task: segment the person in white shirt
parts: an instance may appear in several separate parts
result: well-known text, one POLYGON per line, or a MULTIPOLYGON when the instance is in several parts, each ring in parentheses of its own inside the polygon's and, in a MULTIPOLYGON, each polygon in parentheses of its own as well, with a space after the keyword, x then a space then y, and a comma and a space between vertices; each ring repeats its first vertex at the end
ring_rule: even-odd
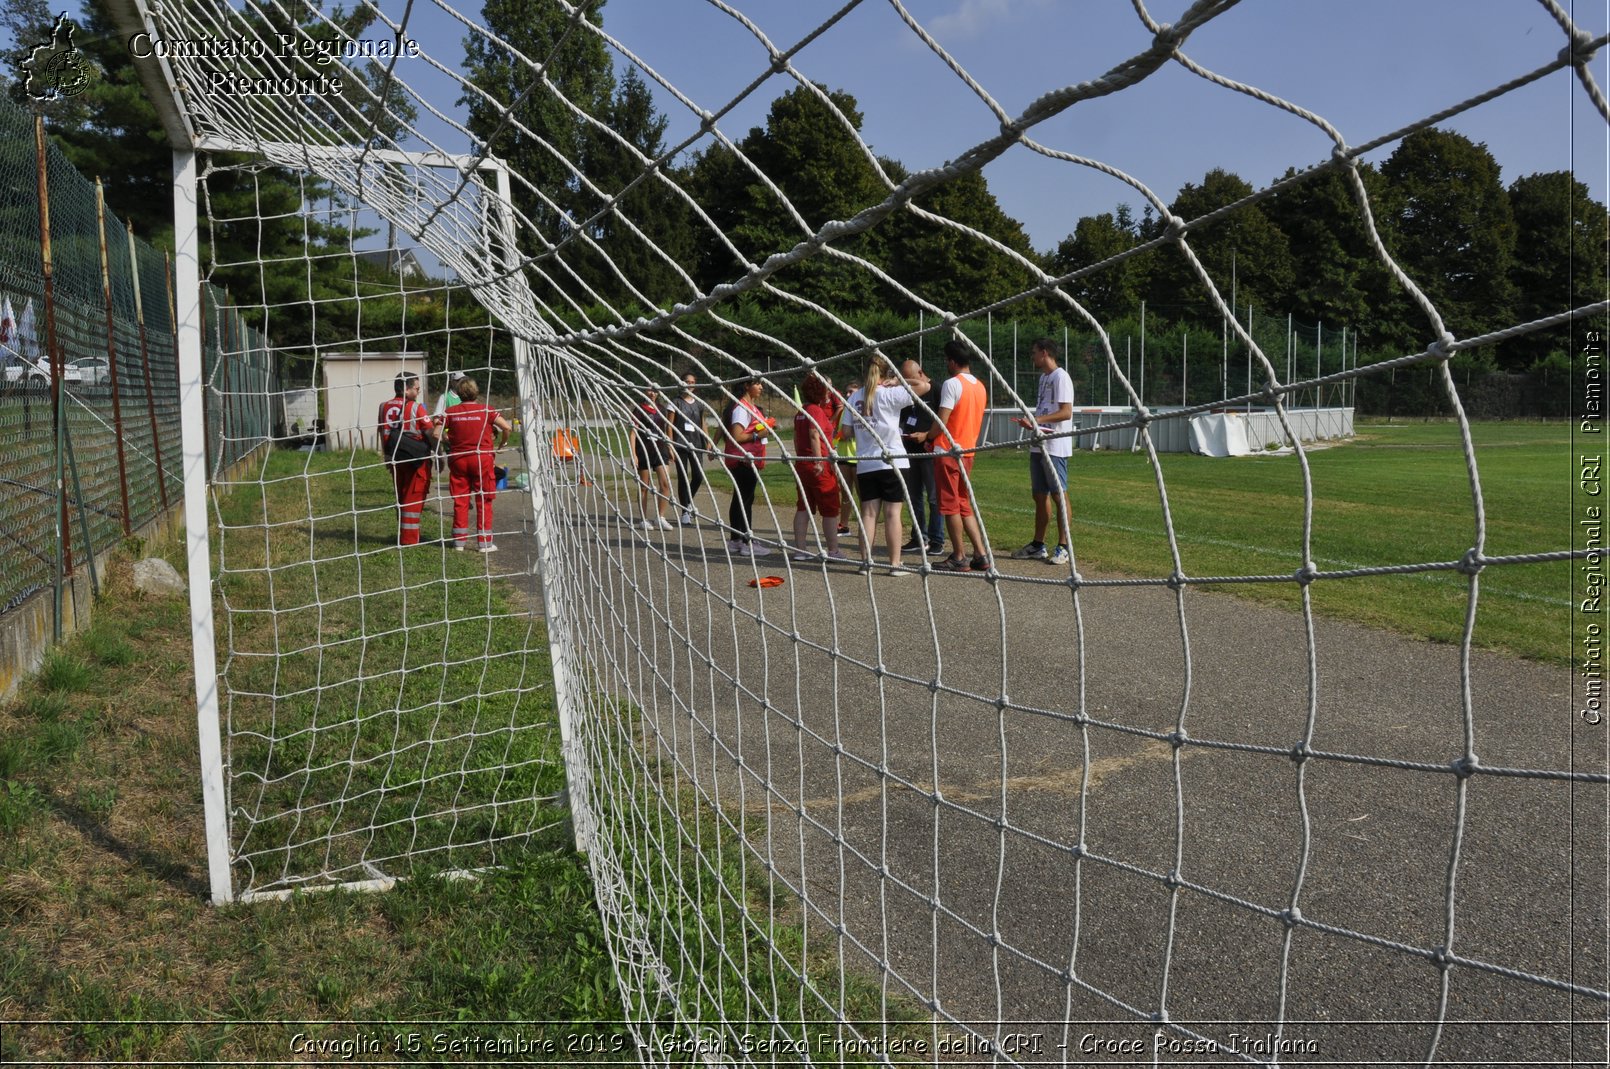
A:
POLYGON ((1067 492, 1067 464, 1073 448, 1072 431, 1073 384, 1066 370, 1059 367, 1057 345, 1052 339, 1042 338, 1031 344, 1031 359, 1040 373, 1035 414, 1032 419, 1017 418, 1015 422, 1034 433, 1029 456, 1032 494, 1035 504, 1034 540, 1012 553, 1012 558, 1043 560, 1054 565, 1066 565, 1070 561, 1067 492), (1054 550, 1048 551, 1045 539, 1054 510, 1060 539, 1054 550))
POLYGON ((855 429, 857 460, 856 476, 860 499, 862 572, 870 572, 872 565, 872 543, 876 536, 878 515, 881 508, 890 563, 889 576, 904 576, 912 573, 901 565, 901 507, 906 497, 902 471, 909 465, 900 431, 900 412, 931 389, 928 379, 902 379, 884 355, 875 353, 869 362, 861 386, 846 399, 845 420, 855 429))

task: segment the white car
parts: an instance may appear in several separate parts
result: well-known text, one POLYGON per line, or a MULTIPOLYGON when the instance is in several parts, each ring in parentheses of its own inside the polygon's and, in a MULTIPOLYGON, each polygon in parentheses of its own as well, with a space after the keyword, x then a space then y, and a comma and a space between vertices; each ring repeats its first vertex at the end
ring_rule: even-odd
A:
POLYGON ((66 370, 67 381, 72 382, 72 371, 76 368, 80 377, 78 381, 87 386, 98 386, 109 385, 111 381, 110 363, 106 357, 85 357, 71 361, 66 370))
MULTIPOLYGON (((24 384, 31 386, 48 386, 51 380, 50 363, 42 358, 36 361, 15 352, 0 349, 0 361, 3 361, 5 382, 9 385, 24 384)), ((63 382, 73 385, 81 385, 84 381, 84 371, 71 363, 63 369, 63 382)))

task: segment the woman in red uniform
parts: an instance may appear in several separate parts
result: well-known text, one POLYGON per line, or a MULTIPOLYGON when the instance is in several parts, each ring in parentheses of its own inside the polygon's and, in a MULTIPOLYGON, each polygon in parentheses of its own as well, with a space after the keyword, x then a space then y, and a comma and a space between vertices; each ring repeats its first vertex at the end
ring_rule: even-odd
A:
POLYGON ((406 372, 394 380, 395 397, 383 403, 379 408, 378 427, 382 453, 392 471, 399 510, 398 545, 415 545, 420 543, 420 527, 423 505, 431 480, 431 453, 438 440, 437 431, 424 405, 419 400, 420 384, 418 375, 406 372), (401 440, 407 438, 418 444, 404 448, 401 440), (408 456, 408 449, 418 449, 422 455, 408 456))
POLYGON ((465 378, 456 387, 461 402, 444 413, 449 446, 449 485, 454 511, 453 534, 455 551, 468 549, 469 511, 472 498, 476 505, 477 527, 477 550, 485 553, 497 551, 492 535, 492 504, 495 494, 494 460, 496 452, 506 444, 513 427, 502 415, 479 400, 479 388, 475 380, 465 378))
POLYGON ((794 525, 795 561, 813 560, 816 555, 807 543, 812 513, 822 517, 822 529, 828 560, 848 560, 839 549, 840 491, 831 444, 834 424, 828 403, 829 383, 813 371, 801 384, 803 407, 794 419, 795 452, 798 459, 795 469, 798 492, 794 525))

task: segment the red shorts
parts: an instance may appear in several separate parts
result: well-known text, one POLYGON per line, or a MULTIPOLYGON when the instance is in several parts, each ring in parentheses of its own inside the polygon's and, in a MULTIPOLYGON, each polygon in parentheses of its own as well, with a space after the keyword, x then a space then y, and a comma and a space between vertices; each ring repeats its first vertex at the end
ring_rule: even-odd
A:
POLYGON ((809 511, 826 518, 834 518, 840 514, 841 499, 838 481, 831 463, 807 462, 796 469, 798 488, 796 511, 809 511))
POLYGON ((965 517, 973 515, 967 484, 963 478, 963 470, 970 476, 975 454, 969 453, 959 458, 941 455, 935 458, 935 470, 938 498, 938 513, 943 516, 957 515, 965 517))

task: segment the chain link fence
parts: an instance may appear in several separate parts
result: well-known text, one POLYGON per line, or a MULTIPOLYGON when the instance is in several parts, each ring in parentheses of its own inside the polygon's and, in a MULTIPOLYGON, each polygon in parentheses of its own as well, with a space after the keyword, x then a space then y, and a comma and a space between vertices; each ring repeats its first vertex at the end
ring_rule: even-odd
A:
MULTIPOLYGON (((34 115, 0 98, 0 413, 0 489, 0 617, 38 592, 55 589, 123 539, 136 534, 182 500, 181 445, 172 266, 168 256, 137 236, 105 206, 96 183, 78 173, 56 147, 46 142, 42 160, 34 115)), ((275 422, 271 399, 278 396, 275 362, 266 337, 245 323, 220 290, 205 284, 202 299, 208 469, 216 473, 270 442, 275 422)))

